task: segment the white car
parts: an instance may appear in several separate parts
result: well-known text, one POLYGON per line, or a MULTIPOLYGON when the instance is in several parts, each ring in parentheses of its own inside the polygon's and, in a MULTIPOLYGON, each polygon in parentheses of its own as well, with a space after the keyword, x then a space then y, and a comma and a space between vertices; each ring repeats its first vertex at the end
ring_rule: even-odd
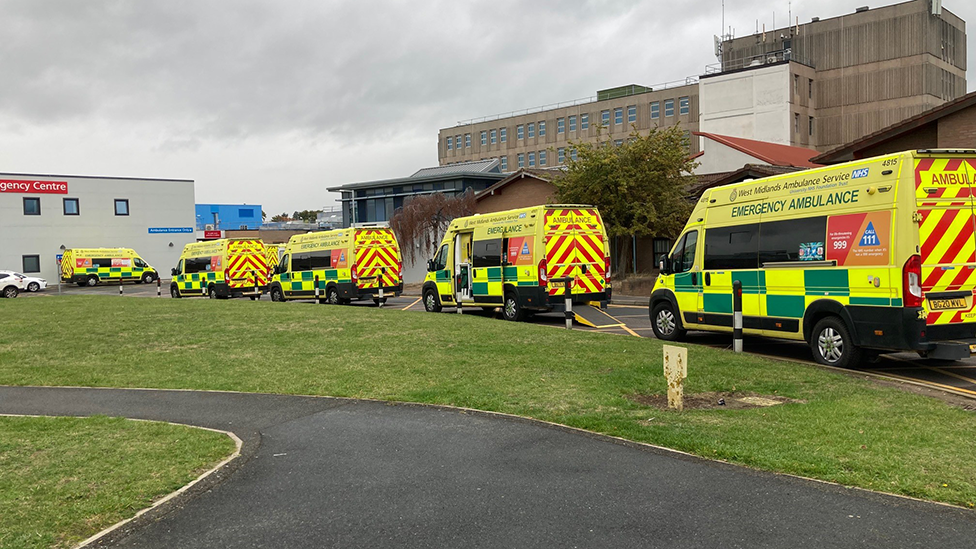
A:
POLYGON ((22 278, 11 271, 0 271, 0 297, 7 298, 13 298, 18 296, 21 290, 26 290, 26 284, 22 278))
POLYGON ((30 292, 37 292, 46 288, 47 284, 46 280, 38 277, 29 276, 18 272, 12 272, 12 274, 21 278, 25 285, 25 289, 30 292))

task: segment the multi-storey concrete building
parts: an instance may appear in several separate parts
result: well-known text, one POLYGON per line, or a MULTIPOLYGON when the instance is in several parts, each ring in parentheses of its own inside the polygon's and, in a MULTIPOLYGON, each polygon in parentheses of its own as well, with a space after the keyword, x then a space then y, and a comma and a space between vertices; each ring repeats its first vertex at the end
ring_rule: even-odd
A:
MULTIPOLYGON (((966 94, 966 45, 965 22, 932 0, 915 0, 875 9, 858 8, 856 12, 721 41, 721 63, 707 68, 704 75, 665 85, 646 87, 634 85, 599 92, 593 98, 465 121, 439 131, 438 158, 441 165, 474 160, 498 158, 502 171, 559 166, 572 152, 568 142, 623 141, 635 126, 644 135, 653 127, 679 124, 686 132, 702 132, 757 140, 825 151, 855 140, 966 94)), ((691 139, 691 154, 700 151, 699 141, 691 139)))
MULTIPOLYGON (((594 142, 599 139, 622 142, 635 130, 645 136, 652 127, 679 125, 689 134, 698 130, 698 93, 697 76, 686 80, 648 87, 633 85, 599 91, 597 96, 568 103, 460 122, 457 126, 440 130, 438 144, 438 158, 441 165, 485 159, 498 159, 501 171, 508 172, 523 168, 544 168, 562 165, 575 154, 569 142, 594 142)), ((696 140, 691 140, 693 152, 698 150, 696 140)))

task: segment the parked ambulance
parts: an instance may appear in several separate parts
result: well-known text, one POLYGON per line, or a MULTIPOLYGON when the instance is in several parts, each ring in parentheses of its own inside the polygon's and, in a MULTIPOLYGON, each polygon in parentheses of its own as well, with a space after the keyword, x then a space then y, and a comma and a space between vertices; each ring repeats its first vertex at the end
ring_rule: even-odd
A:
POLYGON ((269 287, 269 292, 273 301, 284 301, 288 299, 306 299, 315 297, 315 281, 317 276, 320 300, 332 304, 348 303, 351 299, 371 299, 378 304, 403 292, 402 261, 399 245, 393 232, 386 224, 357 224, 350 228, 293 235, 285 247, 279 263, 274 270, 269 287))
POLYGON ((422 288, 425 310, 438 313, 444 306, 477 306, 485 308, 502 307, 504 318, 515 321, 523 319, 526 313, 565 310, 565 283, 555 281, 570 278, 572 300, 576 302, 596 301, 605 302, 610 298, 610 254, 603 222, 597 209, 591 206, 569 205, 546 205, 454 219, 450 225, 435 257, 428 262, 428 273, 422 288))
POLYGON ((806 341, 818 363, 846 367, 882 352, 915 351, 924 356, 948 359, 966 358, 976 350, 976 215, 976 177, 976 150, 921 150, 883 156, 715 188, 704 192, 670 254, 665 258, 650 299, 650 315, 655 335, 664 340, 681 339, 687 330, 731 331, 733 323, 733 282, 741 281, 744 333, 806 341))
POLYGON ((247 297, 258 299, 266 288, 268 280, 268 268, 264 243, 259 239, 221 239, 191 243, 184 247, 177 266, 171 270, 173 278, 170 286, 171 296, 175 298, 194 296, 207 296, 211 298, 247 297))
POLYGON ((130 281, 138 283, 151 283, 159 278, 158 272, 138 255, 133 249, 123 248, 73 248, 64 251, 61 261, 61 280, 66 283, 75 283, 79 286, 94 286, 101 282, 116 283, 130 281))

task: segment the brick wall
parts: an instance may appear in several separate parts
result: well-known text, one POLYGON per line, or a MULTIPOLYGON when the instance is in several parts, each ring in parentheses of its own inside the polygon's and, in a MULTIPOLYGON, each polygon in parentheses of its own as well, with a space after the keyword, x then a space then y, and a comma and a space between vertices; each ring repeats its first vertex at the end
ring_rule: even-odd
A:
POLYGON ((972 106, 945 117, 939 120, 938 131, 938 148, 976 148, 976 106, 972 106))
POLYGON ((555 194, 555 186, 548 182, 532 177, 525 177, 514 181, 498 190, 492 195, 487 195, 478 201, 474 212, 482 214, 547 204, 555 194))

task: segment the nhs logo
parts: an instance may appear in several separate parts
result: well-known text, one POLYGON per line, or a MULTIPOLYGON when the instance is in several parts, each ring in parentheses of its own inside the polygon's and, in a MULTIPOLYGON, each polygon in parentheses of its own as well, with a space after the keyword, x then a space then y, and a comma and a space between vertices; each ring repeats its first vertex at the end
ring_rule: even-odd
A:
POLYGON ((869 168, 861 168, 863 169, 858 169, 853 171, 852 174, 852 179, 862 178, 868 176, 869 170, 869 168))

